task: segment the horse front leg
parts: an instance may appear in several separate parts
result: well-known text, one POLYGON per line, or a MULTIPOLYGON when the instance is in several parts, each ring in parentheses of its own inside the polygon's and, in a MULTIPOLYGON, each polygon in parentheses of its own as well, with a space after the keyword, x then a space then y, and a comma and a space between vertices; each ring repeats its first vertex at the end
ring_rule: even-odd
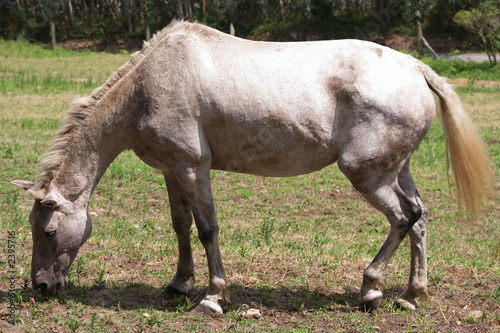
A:
POLYGON ((179 253, 177 266, 177 270, 173 277, 163 292, 169 295, 176 294, 182 294, 187 295, 190 291, 194 283, 194 266, 192 254, 190 235, 190 231, 192 223, 192 212, 182 188, 174 175, 165 171, 164 176, 167 188, 171 212, 172 222, 173 228, 177 236, 179 253))
POLYGON ((183 168, 176 171, 177 178, 181 185, 192 211, 198 231, 198 236, 206 252, 209 271, 209 285, 207 294, 195 310, 205 313, 211 316, 224 313, 218 301, 222 299, 229 301, 229 293, 227 287, 227 281, 221 257, 218 239, 219 229, 216 217, 210 183, 210 168, 205 165, 191 165, 188 167, 184 166, 183 168))

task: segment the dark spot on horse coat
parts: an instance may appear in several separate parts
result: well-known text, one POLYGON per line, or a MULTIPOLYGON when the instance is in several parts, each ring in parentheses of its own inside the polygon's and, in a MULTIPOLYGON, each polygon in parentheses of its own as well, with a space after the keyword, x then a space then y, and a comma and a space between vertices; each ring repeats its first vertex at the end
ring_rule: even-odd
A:
POLYGON ((379 58, 382 57, 383 50, 380 48, 376 48, 378 47, 371 49, 377 54, 379 58))

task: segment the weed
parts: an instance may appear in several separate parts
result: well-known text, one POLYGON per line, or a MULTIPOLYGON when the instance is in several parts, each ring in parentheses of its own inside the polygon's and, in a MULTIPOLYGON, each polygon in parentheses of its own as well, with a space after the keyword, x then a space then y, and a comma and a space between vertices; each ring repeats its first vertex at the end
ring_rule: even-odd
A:
POLYGON ((92 289, 95 289, 100 290, 105 288, 106 280, 107 282, 105 275, 106 270, 103 268, 100 272, 98 277, 94 282, 92 289))
POLYGON ((65 322, 68 327, 72 332, 76 332, 76 331, 81 325, 80 321, 79 321, 75 319, 72 319, 65 322))
POLYGON ((121 299, 119 299, 115 301, 113 306, 117 312, 118 311, 122 308, 122 306, 123 300, 121 299))
POLYGON ((496 302, 500 303, 500 283, 499 286, 494 291, 489 293, 490 297, 491 297, 496 300, 496 302))
POLYGON ((276 219, 277 218, 271 217, 270 218, 266 218, 263 222, 260 229, 260 234, 264 240, 265 244, 270 245, 271 243, 272 236, 274 232, 274 226, 276 219))
POLYGON ((472 324, 478 324, 480 323, 479 319, 474 316, 473 314, 471 314, 467 315, 464 319, 464 322, 472 324))
POLYGON ((177 312, 181 314, 186 313, 193 307, 193 304, 191 300, 187 297, 183 295, 174 295, 173 298, 177 306, 176 305, 177 312))
POLYGON ((429 281, 430 281, 432 286, 437 286, 442 280, 445 276, 444 273, 438 270, 435 270, 433 274, 429 276, 429 281))
POLYGON ((93 311, 91 316, 91 320, 89 324, 87 326, 90 331, 90 332, 94 333, 95 332, 102 332, 106 331, 98 324, 98 316, 97 312, 93 311))

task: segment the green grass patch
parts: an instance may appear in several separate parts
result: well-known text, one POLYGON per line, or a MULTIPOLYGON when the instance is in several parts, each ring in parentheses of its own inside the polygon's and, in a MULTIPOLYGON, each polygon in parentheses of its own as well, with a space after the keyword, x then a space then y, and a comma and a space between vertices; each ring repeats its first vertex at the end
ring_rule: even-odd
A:
POLYGON ((422 58, 421 61, 422 61, 431 67, 440 75, 450 78, 465 78, 477 80, 485 80, 500 81, 500 64, 492 67, 487 61, 479 63, 471 61, 465 61, 458 59, 454 60, 426 58, 422 58))
POLYGON ((93 56, 99 53, 87 50, 76 51, 59 47, 53 47, 47 44, 30 43, 26 41, 12 41, 0 40, 0 58, 4 58, 6 59, 10 57, 19 58, 27 58, 40 59, 53 58, 72 57, 93 56))

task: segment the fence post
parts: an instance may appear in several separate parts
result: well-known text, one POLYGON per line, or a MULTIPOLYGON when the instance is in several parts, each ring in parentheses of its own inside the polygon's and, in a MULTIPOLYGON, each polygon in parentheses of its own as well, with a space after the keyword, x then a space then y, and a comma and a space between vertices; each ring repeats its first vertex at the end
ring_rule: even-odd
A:
POLYGON ((56 37, 55 24, 52 20, 50 23, 50 30, 51 42, 51 46, 54 48, 56 45, 56 37))
POLYGON ((419 55, 422 56, 423 54, 423 46, 422 41, 423 35, 422 28, 419 21, 418 26, 417 44, 417 50, 419 55))

